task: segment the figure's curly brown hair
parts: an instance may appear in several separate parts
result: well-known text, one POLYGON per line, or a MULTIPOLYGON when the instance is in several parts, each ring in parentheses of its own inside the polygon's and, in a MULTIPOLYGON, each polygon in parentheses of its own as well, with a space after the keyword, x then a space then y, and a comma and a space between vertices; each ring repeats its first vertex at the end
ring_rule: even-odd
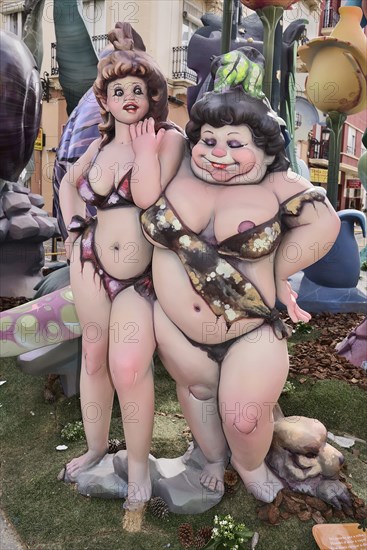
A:
POLYGON ((101 148, 111 141, 115 134, 115 121, 112 115, 106 111, 101 100, 106 101, 108 84, 113 80, 131 75, 143 79, 147 86, 150 109, 144 118, 153 117, 156 123, 156 128, 169 126, 161 123, 167 121, 168 111, 168 97, 166 80, 154 60, 144 51, 145 47, 140 37, 128 23, 117 23, 115 28, 107 34, 109 39, 116 50, 100 60, 97 67, 98 73, 92 89, 100 106, 101 115, 104 122, 99 125, 99 130, 102 135, 101 148), (135 47, 140 49, 133 49, 135 47))
POLYGON ((241 87, 237 87, 223 93, 211 92, 206 93, 192 108, 190 114, 190 120, 186 126, 186 133, 191 143, 196 144, 200 139, 201 127, 206 123, 216 128, 226 125, 247 125, 252 132, 254 144, 270 156, 276 156, 273 162, 268 168, 267 172, 286 171, 290 164, 285 153, 285 142, 279 124, 270 108, 264 102, 245 93, 241 87))

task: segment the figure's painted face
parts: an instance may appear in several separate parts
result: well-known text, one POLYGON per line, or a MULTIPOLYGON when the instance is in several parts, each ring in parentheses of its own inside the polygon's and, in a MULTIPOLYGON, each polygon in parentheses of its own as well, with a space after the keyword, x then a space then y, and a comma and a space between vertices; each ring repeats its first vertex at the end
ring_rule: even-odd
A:
POLYGON ((104 105, 107 110, 112 114, 116 121, 127 124, 131 124, 142 120, 149 111, 149 101, 148 92, 146 84, 142 79, 135 76, 128 76, 123 78, 119 78, 110 82, 107 88, 107 100, 104 105))
POLYGON ((272 163, 275 157, 266 155, 264 151, 254 144, 250 128, 246 125, 227 125, 217 128, 205 123, 201 129, 201 139, 192 149, 191 167, 196 176, 207 182, 222 184, 252 184, 259 183, 265 175, 268 165, 272 163))

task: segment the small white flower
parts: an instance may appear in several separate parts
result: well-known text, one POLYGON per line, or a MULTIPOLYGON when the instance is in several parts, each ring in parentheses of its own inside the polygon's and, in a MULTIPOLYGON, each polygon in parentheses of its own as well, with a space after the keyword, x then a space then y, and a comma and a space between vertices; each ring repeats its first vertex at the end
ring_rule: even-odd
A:
POLYGON ((187 247, 189 247, 191 243, 191 240, 189 236, 188 235, 184 235, 179 238, 179 242, 182 246, 187 247))
POLYGON ((219 300, 214 300, 213 302, 213 306, 214 305, 218 307, 221 307, 222 306, 222 302, 219 300))
POLYGON ((232 310, 231 308, 226 310, 226 316, 228 319, 228 320, 232 321, 236 318, 236 314, 233 310, 233 308, 232 310))
POLYGON ((255 239, 253 245, 254 249, 257 250, 261 251, 265 249, 265 244, 263 240, 259 238, 257 239, 255 239))
POLYGON ((172 222, 172 225, 175 230, 179 230, 183 227, 182 226, 178 219, 174 219, 172 222))
POLYGON ((252 284, 250 283, 246 283, 245 286, 245 291, 247 291, 251 289, 252 288, 252 284))
POLYGON ((109 198, 108 203, 111 204, 116 204, 118 202, 119 198, 117 194, 116 194, 114 195, 113 195, 109 198))
POLYGON ((231 265, 226 262, 222 261, 221 261, 217 267, 216 269, 216 273, 219 275, 223 275, 226 278, 230 277, 233 273, 234 270, 233 269, 231 265))

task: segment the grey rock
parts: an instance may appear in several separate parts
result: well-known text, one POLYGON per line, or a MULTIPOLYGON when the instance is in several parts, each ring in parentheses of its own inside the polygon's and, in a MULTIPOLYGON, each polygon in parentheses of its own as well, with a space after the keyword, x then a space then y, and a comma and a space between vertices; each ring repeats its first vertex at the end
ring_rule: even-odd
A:
POLYGON ((30 190, 29 188, 22 185, 18 183, 14 183, 12 187, 14 189, 11 189, 15 192, 21 193, 29 195, 30 194, 30 190))
POLYGON ((6 218, 2 218, 4 219, 0 219, 0 242, 4 240, 6 237, 8 233, 9 225, 9 220, 6 218))
POLYGON ((96 466, 80 474, 77 479, 77 486, 78 492, 86 496, 105 498, 125 498, 127 495, 128 484, 115 474, 113 466, 113 455, 107 455, 96 466))
MULTIPOLYGON (((200 449, 191 445, 184 456, 172 459, 157 459, 153 456, 149 455, 149 464, 153 496, 159 496, 165 500, 171 512, 182 514, 190 514, 201 513, 216 505, 221 499, 224 493, 208 491, 200 485, 200 476, 206 461, 200 449)), ((98 465, 79 475, 76 480, 78 491, 84 495, 108 498, 124 498, 127 493, 127 451, 122 450, 114 455, 106 455, 98 465)))
POLYGON ((39 230, 38 237, 44 238, 45 240, 55 236, 56 231, 55 224, 52 218, 37 216, 36 215, 33 219, 36 221, 39 226, 40 232, 39 230))
POLYGON ((34 216, 38 216, 47 217, 49 216, 47 211, 43 210, 43 209, 36 206, 32 205, 30 210, 30 214, 34 216))
POLYGON ((2 203, 3 209, 5 214, 8 219, 15 215, 21 214, 28 211, 31 207, 30 197, 24 194, 10 191, 4 194, 2 203))
POLYGON ((169 479, 165 478, 161 478, 154 486, 154 492, 155 496, 160 496, 166 503, 170 511, 177 514, 197 514, 205 512, 219 503, 223 495, 218 492, 213 492, 206 489, 201 485, 200 480, 201 470, 196 470, 192 471, 188 469, 174 477, 169 479))
MULTIPOLYGON (((34 287, 42 278, 41 269, 44 264, 44 248, 42 244, 34 242, 33 237, 32 242, 21 240, 10 240, 8 238, 0 244, 0 272, 1 276, 0 281, 1 292, 3 296, 25 296, 32 299, 34 292, 34 287)), ((29 218, 33 220, 30 215, 29 218)), ((39 230, 37 224, 37 231, 39 230)))
POLYGON ((31 215, 27 214, 17 216, 13 216, 10 221, 9 231, 9 235, 12 239, 16 240, 25 239, 38 235, 39 231, 39 225, 31 215))
POLYGON ((31 204, 40 208, 42 208, 43 207, 45 203, 44 199, 41 195, 32 193, 28 194, 31 204))
POLYGON ((5 215, 2 205, 2 197, 0 194, 0 219, 2 219, 6 216, 5 215))
POLYGON ((0 192, 4 194, 7 192, 12 191, 12 186, 14 185, 10 182, 3 180, 0 179, 0 192))

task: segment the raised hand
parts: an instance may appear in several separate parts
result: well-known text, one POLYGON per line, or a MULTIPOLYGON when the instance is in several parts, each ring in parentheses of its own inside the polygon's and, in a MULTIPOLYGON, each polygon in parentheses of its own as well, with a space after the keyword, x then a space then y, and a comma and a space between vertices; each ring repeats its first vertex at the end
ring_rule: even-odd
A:
POLYGON ((165 133, 163 128, 158 131, 158 133, 155 132, 155 122, 152 117, 129 126, 133 149, 136 154, 146 154, 150 152, 157 154, 160 144, 165 133))

